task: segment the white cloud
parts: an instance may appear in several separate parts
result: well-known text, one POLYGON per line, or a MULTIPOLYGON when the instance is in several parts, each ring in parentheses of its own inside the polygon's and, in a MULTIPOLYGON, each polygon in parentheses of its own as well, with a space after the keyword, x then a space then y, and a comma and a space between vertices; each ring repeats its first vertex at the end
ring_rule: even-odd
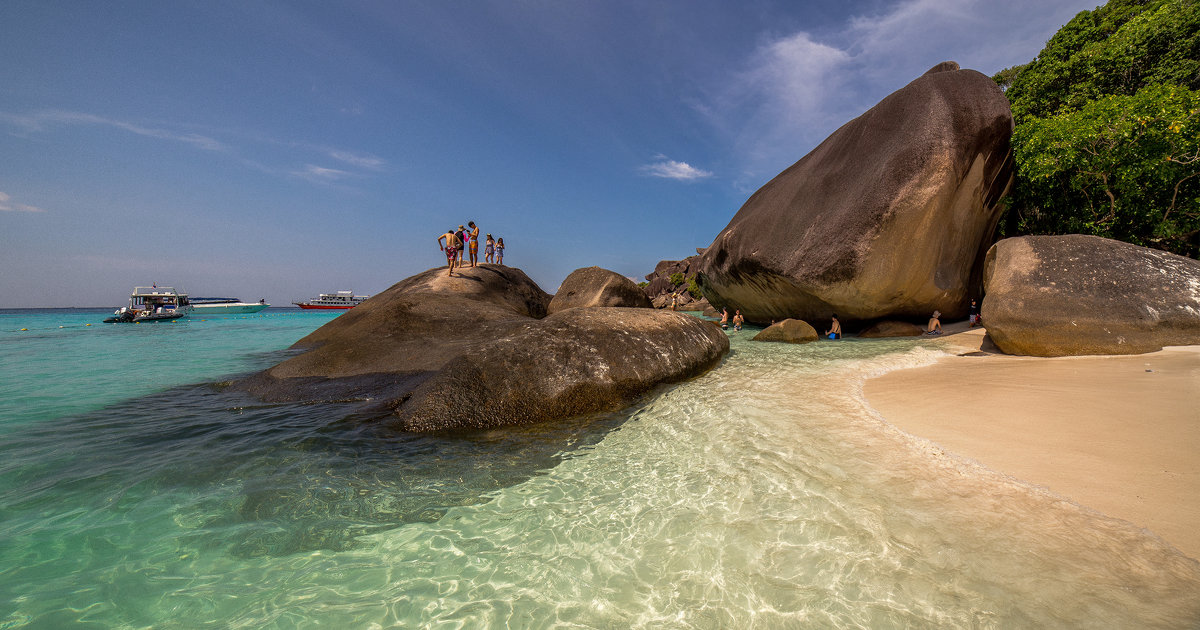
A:
POLYGON ((374 156, 355 154, 347 151, 339 150, 330 150, 328 154, 332 158, 353 166, 373 170, 381 170, 386 162, 374 156))
POLYGON ((338 169, 328 168, 309 164, 302 170, 293 172, 294 175, 313 181, 331 182, 342 179, 351 175, 348 171, 338 169))
POLYGON ((181 133, 159 128, 149 127, 86 113, 53 110, 36 113, 28 116, 20 116, 5 114, 3 118, 13 124, 22 127, 28 132, 42 131, 47 124, 68 124, 109 126, 142 136, 181 142, 204 150, 221 151, 225 148, 220 142, 212 138, 192 133, 181 133))
POLYGON ((0 212, 21 212, 36 213, 45 212, 44 209, 30 205, 16 203, 12 203, 10 195, 0 191, 0 212))
POLYGON ((655 177, 688 181, 711 177, 713 173, 696 168, 687 163, 667 159, 663 156, 658 156, 659 161, 654 163, 645 165, 640 168, 642 173, 655 177))

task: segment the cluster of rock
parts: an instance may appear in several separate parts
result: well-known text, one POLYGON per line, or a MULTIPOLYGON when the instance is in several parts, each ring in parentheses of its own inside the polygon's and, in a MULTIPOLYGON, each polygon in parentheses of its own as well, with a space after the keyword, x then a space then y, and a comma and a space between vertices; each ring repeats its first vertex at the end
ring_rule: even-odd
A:
POLYGON ((674 304, 678 310, 696 311, 708 314, 716 314, 712 306, 706 298, 695 298, 689 291, 688 280, 695 280, 697 256, 692 256, 679 261, 667 260, 660 261, 653 272, 645 276, 647 282, 643 289, 654 308, 669 308, 674 304), (683 280, 678 285, 672 278, 683 280))
POLYGON ((423 431, 460 428, 483 428, 543 421, 622 408, 659 384, 691 378, 715 366, 729 349, 728 338, 715 324, 683 314, 652 310, 640 288, 621 275, 596 268, 581 269, 569 276, 556 296, 549 296, 517 268, 483 264, 448 276, 442 267, 410 277, 338 317, 295 344, 306 351, 233 385, 270 401, 366 401, 371 407, 388 412, 387 422, 403 430, 423 431))
POLYGON ((968 299, 981 280, 983 259, 1002 209, 998 202, 1013 180, 1010 140, 1013 123, 1007 99, 991 78, 948 61, 934 68, 836 131, 814 150, 758 190, 689 268, 697 273, 703 293, 715 306, 741 310, 747 321, 760 324, 790 318, 827 322, 835 312, 846 326, 889 319, 920 321, 937 308, 950 318, 965 316, 968 299))

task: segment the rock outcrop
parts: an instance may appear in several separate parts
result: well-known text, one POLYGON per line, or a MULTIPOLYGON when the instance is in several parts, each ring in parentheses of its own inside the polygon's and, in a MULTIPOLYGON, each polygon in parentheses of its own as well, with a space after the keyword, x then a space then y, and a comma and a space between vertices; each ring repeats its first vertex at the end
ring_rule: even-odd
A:
POLYGON ((887 320, 876 323, 858 334, 859 338, 883 338, 913 336, 919 336, 924 333, 924 329, 918 325, 908 322, 887 320))
POLYGON ((799 344, 817 341, 819 336, 816 330, 805 321, 794 319, 786 319, 768 326, 751 339, 755 341, 795 343, 799 344))
POLYGON ((938 309, 951 318, 964 316, 970 289, 980 279, 983 254, 990 243, 1000 211, 998 201, 1013 180, 1010 141, 1013 123, 1007 99, 990 77, 950 62, 940 64, 836 131, 817 148, 755 192, 696 263, 705 295, 715 304, 741 309, 748 321, 762 323, 791 316, 818 322, 836 312, 845 324, 888 317, 920 317, 938 309))
POLYGON ((593 266, 576 270, 567 276, 547 307, 550 314, 570 308, 585 307, 614 307, 651 308, 651 301, 636 284, 627 278, 615 272, 593 266))
POLYGON ((1005 239, 995 244, 986 255, 985 294, 981 314, 989 336, 1002 353, 1045 356, 1116 354, 1136 354, 1155 351, 1165 346, 1200 344, 1200 261, 1157 250, 1093 236, 1073 235, 1065 236, 1033 236, 1005 239))
POLYGON ((691 256, 680 261, 664 260, 658 263, 654 271, 644 277, 649 283, 643 288, 647 297, 653 301, 663 296, 668 298, 663 302, 665 306, 670 306, 670 294, 681 294, 686 292, 686 279, 694 276, 696 272, 695 264, 698 260, 697 256, 691 256), (685 280, 684 284, 677 286, 671 282, 671 276, 678 273, 685 280))
POLYGON ((403 429, 420 431, 520 424, 620 408, 661 383, 683 380, 715 366, 728 350, 728 338, 715 324, 686 315, 643 308, 571 308, 546 316, 552 298, 517 268, 483 264, 448 277, 441 267, 410 277, 343 314, 300 341, 293 347, 304 352, 232 385, 270 401, 358 401, 390 416, 386 421, 403 429))

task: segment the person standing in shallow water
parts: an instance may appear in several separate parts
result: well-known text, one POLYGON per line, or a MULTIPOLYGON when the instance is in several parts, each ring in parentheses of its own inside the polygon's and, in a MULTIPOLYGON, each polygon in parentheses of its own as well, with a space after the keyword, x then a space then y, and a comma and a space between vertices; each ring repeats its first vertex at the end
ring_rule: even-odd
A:
POLYGON ((494 263, 494 254, 495 242, 491 234, 486 234, 485 255, 485 262, 490 263, 494 263))
POLYGON ((744 322, 744 318, 740 312, 740 309, 736 309, 735 314, 733 318, 734 328, 735 331, 740 331, 744 322))
POLYGON ((452 277, 454 268, 455 268, 461 242, 455 232, 452 228, 438 238, 439 248, 446 253, 448 261, 448 275, 452 277), (441 244, 444 239, 446 241, 445 245, 441 244))
POLYGON ((504 249, 505 247, 503 237, 497 239, 496 246, 496 263, 502 265, 503 261, 504 249))
POLYGON ((473 221, 469 221, 468 226, 471 228, 468 235, 469 243, 468 247, 469 251, 469 259, 472 267, 476 267, 478 262, 478 240, 479 230, 473 221))
POLYGON ((727 308, 723 307, 720 321, 720 325, 723 329, 727 328, 729 316, 728 315, 727 308))
POLYGON ((836 339, 841 338, 842 334, 841 325, 835 313, 831 317, 832 322, 831 324, 831 328, 824 333, 830 339, 836 339))

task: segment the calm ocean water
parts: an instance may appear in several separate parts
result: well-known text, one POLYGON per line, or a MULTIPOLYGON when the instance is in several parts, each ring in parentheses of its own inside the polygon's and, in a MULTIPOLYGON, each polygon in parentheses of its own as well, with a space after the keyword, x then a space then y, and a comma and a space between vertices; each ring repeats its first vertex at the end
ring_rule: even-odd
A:
POLYGON ((218 383, 279 362, 293 342, 337 315, 271 308, 261 314, 155 324, 103 325, 108 310, 0 311, 0 628, 546 628, 1200 628, 1200 567, 1152 535, 960 460, 890 427, 862 402, 861 385, 870 374, 933 362, 940 351, 915 340, 825 342, 801 346, 750 343, 753 329, 734 334, 726 363, 698 379, 660 390, 624 412, 529 427, 467 434, 415 436, 387 432, 349 405, 266 404, 223 389, 218 383))

